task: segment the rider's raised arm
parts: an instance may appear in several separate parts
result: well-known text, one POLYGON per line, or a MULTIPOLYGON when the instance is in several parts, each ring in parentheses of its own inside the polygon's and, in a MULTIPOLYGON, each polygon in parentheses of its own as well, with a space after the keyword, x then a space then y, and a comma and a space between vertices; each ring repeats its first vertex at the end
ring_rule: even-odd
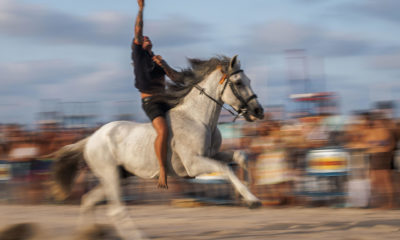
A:
POLYGON ((144 0, 138 0, 138 4, 139 8, 138 14, 136 20, 135 28, 135 32, 134 43, 138 45, 142 45, 143 41, 143 16, 144 0))

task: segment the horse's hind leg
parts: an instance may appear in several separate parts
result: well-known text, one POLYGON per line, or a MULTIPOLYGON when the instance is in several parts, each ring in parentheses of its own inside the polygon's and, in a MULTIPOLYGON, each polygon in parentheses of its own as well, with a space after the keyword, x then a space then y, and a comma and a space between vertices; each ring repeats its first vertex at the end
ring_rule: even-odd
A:
MULTIPOLYGON (((129 215, 128 211, 125 206, 121 201, 120 197, 121 193, 120 184, 120 176, 117 161, 110 145, 107 141, 89 141, 85 153, 85 159, 93 173, 99 179, 102 190, 96 189, 88 198, 86 207, 90 207, 95 201, 89 199, 99 199, 104 194, 107 200, 108 208, 108 214, 111 218, 119 234, 125 239, 144 239, 141 233, 135 226, 129 215)), ((106 136, 103 140, 108 139, 106 136)))
POLYGON ((93 219, 93 211, 96 204, 101 201, 105 199, 105 195, 103 187, 100 183, 99 185, 98 185, 83 196, 81 201, 80 214, 79 225, 82 226, 88 222, 88 215, 90 214, 92 218, 90 219, 93 219))
MULTIPOLYGON (((109 166, 102 166, 102 168, 93 169, 96 175, 99 177, 102 188, 106 197, 108 201, 109 209, 108 214, 112 219, 116 228, 121 236, 125 239, 145 239, 141 233, 137 228, 131 218, 125 205, 121 202, 120 195, 121 194, 120 185, 119 172, 117 166, 113 166, 110 164, 106 164, 109 166)), ((98 194, 100 197, 100 189, 99 192, 95 192, 94 195, 98 194)))
POLYGON ((101 184, 97 185, 97 186, 87 193, 82 197, 81 208, 81 213, 86 213, 92 210, 96 204, 97 203, 105 199, 105 195, 103 187, 101 184))

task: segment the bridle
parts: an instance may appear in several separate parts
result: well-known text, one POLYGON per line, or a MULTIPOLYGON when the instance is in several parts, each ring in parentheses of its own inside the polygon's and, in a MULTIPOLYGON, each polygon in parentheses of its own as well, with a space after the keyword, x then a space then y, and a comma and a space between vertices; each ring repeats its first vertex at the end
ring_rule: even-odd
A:
POLYGON ((241 104, 240 103, 239 109, 235 109, 235 108, 231 106, 232 108, 235 112, 227 108, 223 105, 223 102, 219 101, 211 96, 204 91, 206 90, 198 85, 194 85, 200 92, 200 94, 203 94, 210 99, 226 110, 234 116, 233 122, 238 118, 241 116, 245 115, 248 111, 248 107, 249 107, 248 103, 253 99, 257 99, 257 95, 255 94, 252 95, 246 99, 243 98, 239 93, 239 91, 235 85, 230 79, 232 76, 242 72, 244 70, 240 69, 227 74, 224 74, 219 82, 219 84, 224 84, 223 88, 220 95, 222 97, 228 85, 235 97, 239 100, 241 104))

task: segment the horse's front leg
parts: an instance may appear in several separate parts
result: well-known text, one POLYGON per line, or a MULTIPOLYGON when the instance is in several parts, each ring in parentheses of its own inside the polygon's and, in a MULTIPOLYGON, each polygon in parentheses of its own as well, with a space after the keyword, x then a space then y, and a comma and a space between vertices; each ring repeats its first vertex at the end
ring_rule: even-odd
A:
POLYGON ((189 175, 193 177, 198 176, 202 174, 207 174, 215 172, 220 172, 229 178, 234 187, 244 199, 249 206, 250 207, 257 207, 261 205, 259 199, 249 191, 249 190, 238 178, 227 164, 222 162, 215 159, 210 158, 202 156, 188 156, 182 159, 185 159, 184 164, 187 171, 189 175))
POLYGON ((240 150, 235 150, 237 151, 223 151, 219 152, 212 156, 214 159, 228 163, 234 162, 238 164, 239 166, 245 170, 247 170, 247 162, 248 158, 246 153, 244 151, 240 150))
POLYGON ((229 163, 233 162, 232 161, 236 163, 242 168, 247 171, 247 155, 245 151, 239 150, 232 151, 232 150, 219 151, 220 148, 222 143, 222 137, 220 132, 218 128, 217 128, 213 131, 212 135, 212 139, 211 144, 212 153, 217 153, 212 156, 212 158, 225 162, 229 163))

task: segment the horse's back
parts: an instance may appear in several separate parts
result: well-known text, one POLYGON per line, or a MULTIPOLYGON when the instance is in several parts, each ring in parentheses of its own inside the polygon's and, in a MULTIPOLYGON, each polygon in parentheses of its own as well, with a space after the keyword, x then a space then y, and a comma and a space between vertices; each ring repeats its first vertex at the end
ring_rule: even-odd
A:
POLYGON ((129 121, 114 121, 109 123, 108 123, 103 126, 97 130, 94 134, 94 136, 106 136, 113 139, 115 141, 119 141, 117 142, 123 141, 133 134, 139 134, 144 132, 142 131, 151 131, 152 126, 148 123, 140 123, 129 121))
MULTIPOLYGON (((154 142, 155 132, 153 128, 150 123, 140 123, 129 121, 114 121, 104 125, 95 132, 90 139, 90 143, 97 144, 106 145, 114 151, 118 151, 130 148, 135 148, 145 142, 154 142)), ((118 156, 119 158, 122 156, 118 156)))
POLYGON ((95 132, 88 141, 85 154, 88 156, 87 162, 92 166, 104 162, 105 164, 120 165, 124 166, 127 170, 139 176, 146 177, 154 177, 158 172, 158 165, 155 153, 154 152, 154 141, 156 134, 150 123, 140 123, 125 121, 115 121, 104 125, 95 132))

